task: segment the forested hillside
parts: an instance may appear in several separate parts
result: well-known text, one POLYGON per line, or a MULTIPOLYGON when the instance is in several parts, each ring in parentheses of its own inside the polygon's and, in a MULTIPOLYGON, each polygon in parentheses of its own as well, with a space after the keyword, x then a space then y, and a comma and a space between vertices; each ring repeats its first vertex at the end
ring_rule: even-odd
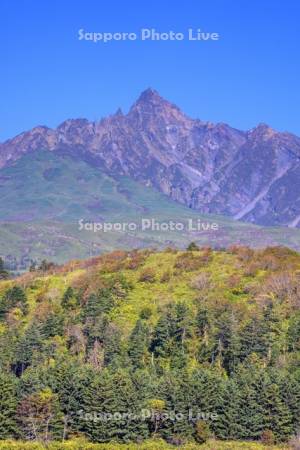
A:
POLYGON ((300 422, 300 255, 288 249, 279 247, 254 250, 244 247, 233 247, 225 251, 216 251, 191 245, 186 252, 167 249, 163 253, 152 250, 118 251, 85 261, 73 261, 66 265, 45 267, 14 279, 3 279, 0 284, 0 439, 31 440, 43 442, 82 439, 96 443, 131 442, 144 449, 142 441, 152 439, 177 447, 205 443, 203 448, 240 448, 238 443, 234 446, 209 446, 210 439, 221 441, 258 441, 267 447, 295 442, 300 422))

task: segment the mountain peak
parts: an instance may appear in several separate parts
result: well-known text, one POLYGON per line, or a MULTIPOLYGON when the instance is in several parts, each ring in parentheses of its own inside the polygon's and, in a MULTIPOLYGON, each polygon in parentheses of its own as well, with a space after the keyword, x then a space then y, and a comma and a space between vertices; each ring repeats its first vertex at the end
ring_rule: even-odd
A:
POLYGON ((179 111, 179 108, 174 104, 162 97, 159 93, 159 92, 151 88, 148 88, 142 92, 135 103, 133 104, 132 109, 136 108, 137 107, 143 107, 141 108, 148 107, 163 106, 169 108, 175 109, 179 111))
POLYGON ((115 116, 123 116, 123 112, 121 108, 119 107, 115 113, 115 116))
POLYGON ((144 90, 141 94, 137 101, 137 103, 141 102, 158 101, 163 101, 163 99, 157 91, 151 88, 147 88, 149 89, 144 90))
POLYGON ((253 138, 257 138, 265 140, 270 138, 276 135, 278 133, 267 124, 265 123, 259 123, 259 124, 248 132, 248 135, 252 137, 253 138))
POLYGON ((151 116, 156 120, 161 119, 165 122, 173 122, 174 120, 182 122, 186 120, 185 116, 176 105, 173 104, 164 98, 155 90, 151 88, 149 88, 143 91, 137 100, 132 106, 127 117, 132 118, 139 120, 149 120, 151 116))
POLYGON ((0 168, 10 165, 27 154, 44 149, 81 159, 100 168, 114 177, 125 176, 157 189, 174 200, 203 213, 211 213, 231 216, 243 220, 263 225, 289 225, 300 228, 300 207, 297 203, 300 193, 300 187, 297 183, 300 176, 300 138, 286 133, 277 132, 264 123, 247 132, 238 131, 225 124, 214 124, 189 118, 175 105, 160 96, 158 92, 150 88, 143 91, 128 113, 122 116, 120 111, 113 115, 96 122, 80 119, 66 120, 53 131, 41 126, 20 135, 0 145, 0 168))

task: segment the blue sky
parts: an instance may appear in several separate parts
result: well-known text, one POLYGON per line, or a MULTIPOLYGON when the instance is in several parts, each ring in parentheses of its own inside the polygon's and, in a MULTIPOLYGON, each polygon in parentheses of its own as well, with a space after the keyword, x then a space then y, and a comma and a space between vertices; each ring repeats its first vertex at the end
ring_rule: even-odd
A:
POLYGON ((67 118, 85 117, 93 121, 112 113, 120 106, 125 112, 144 89, 150 86, 159 91, 161 95, 175 103, 190 116, 215 122, 226 122, 237 128, 250 129, 260 122, 265 122, 280 130, 287 130, 300 135, 299 107, 300 103, 300 60, 299 56, 300 32, 300 2, 296 0, 253 0, 248 2, 239 0, 148 1, 54 0, 0 0, 0 53, 1 59, 0 82, 0 140, 2 141, 36 125, 56 126, 67 118), (142 28, 154 28, 160 31, 184 32, 190 28, 219 33, 221 38, 217 42, 165 41, 136 41, 101 43, 96 44, 78 40, 78 30, 82 28, 87 31, 102 32, 138 32, 142 28))

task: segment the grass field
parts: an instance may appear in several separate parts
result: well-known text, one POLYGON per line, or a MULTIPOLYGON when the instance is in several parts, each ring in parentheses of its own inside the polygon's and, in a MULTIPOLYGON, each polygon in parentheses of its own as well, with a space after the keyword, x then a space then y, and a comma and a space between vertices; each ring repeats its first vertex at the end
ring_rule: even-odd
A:
POLYGON ((77 441, 70 441, 63 443, 50 443, 46 445, 38 443, 11 441, 0 441, 0 450, 40 450, 44 449, 53 450, 170 450, 178 448, 185 450, 281 450, 287 450, 292 447, 286 446, 276 446, 264 445, 260 443, 248 442, 242 442, 230 441, 224 442, 212 440, 204 444, 200 445, 192 443, 184 445, 180 447, 176 447, 172 445, 168 445, 165 441, 159 440, 151 440, 136 444, 119 444, 114 442, 107 444, 94 444, 79 440, 77 441))

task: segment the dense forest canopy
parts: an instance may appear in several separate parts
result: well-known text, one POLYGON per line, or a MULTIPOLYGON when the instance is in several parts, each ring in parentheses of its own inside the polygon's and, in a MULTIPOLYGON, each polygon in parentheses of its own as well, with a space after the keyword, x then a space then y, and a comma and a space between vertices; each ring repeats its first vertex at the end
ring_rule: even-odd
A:
POLYGON ((192 245, 185 251, 169 249, 159 253, 153 250, 133 251, 118 251, 85 261, 73 261, 63 266, 46 265, 15 279, 9 279, 2 266, 0 271, 3 275, 0 286, 0 438, 43 441, 75 439, 81 437, 93 442, 138 442, 151 438, 160 438, 176 446, 189 442, 203 443, 211 437, 221 440, 264 441, 268 444, 288 442, 297 434, 300 423, 300 255, 286 248, 279 247, 256 250, 238 246, 218 251, 192 245))

